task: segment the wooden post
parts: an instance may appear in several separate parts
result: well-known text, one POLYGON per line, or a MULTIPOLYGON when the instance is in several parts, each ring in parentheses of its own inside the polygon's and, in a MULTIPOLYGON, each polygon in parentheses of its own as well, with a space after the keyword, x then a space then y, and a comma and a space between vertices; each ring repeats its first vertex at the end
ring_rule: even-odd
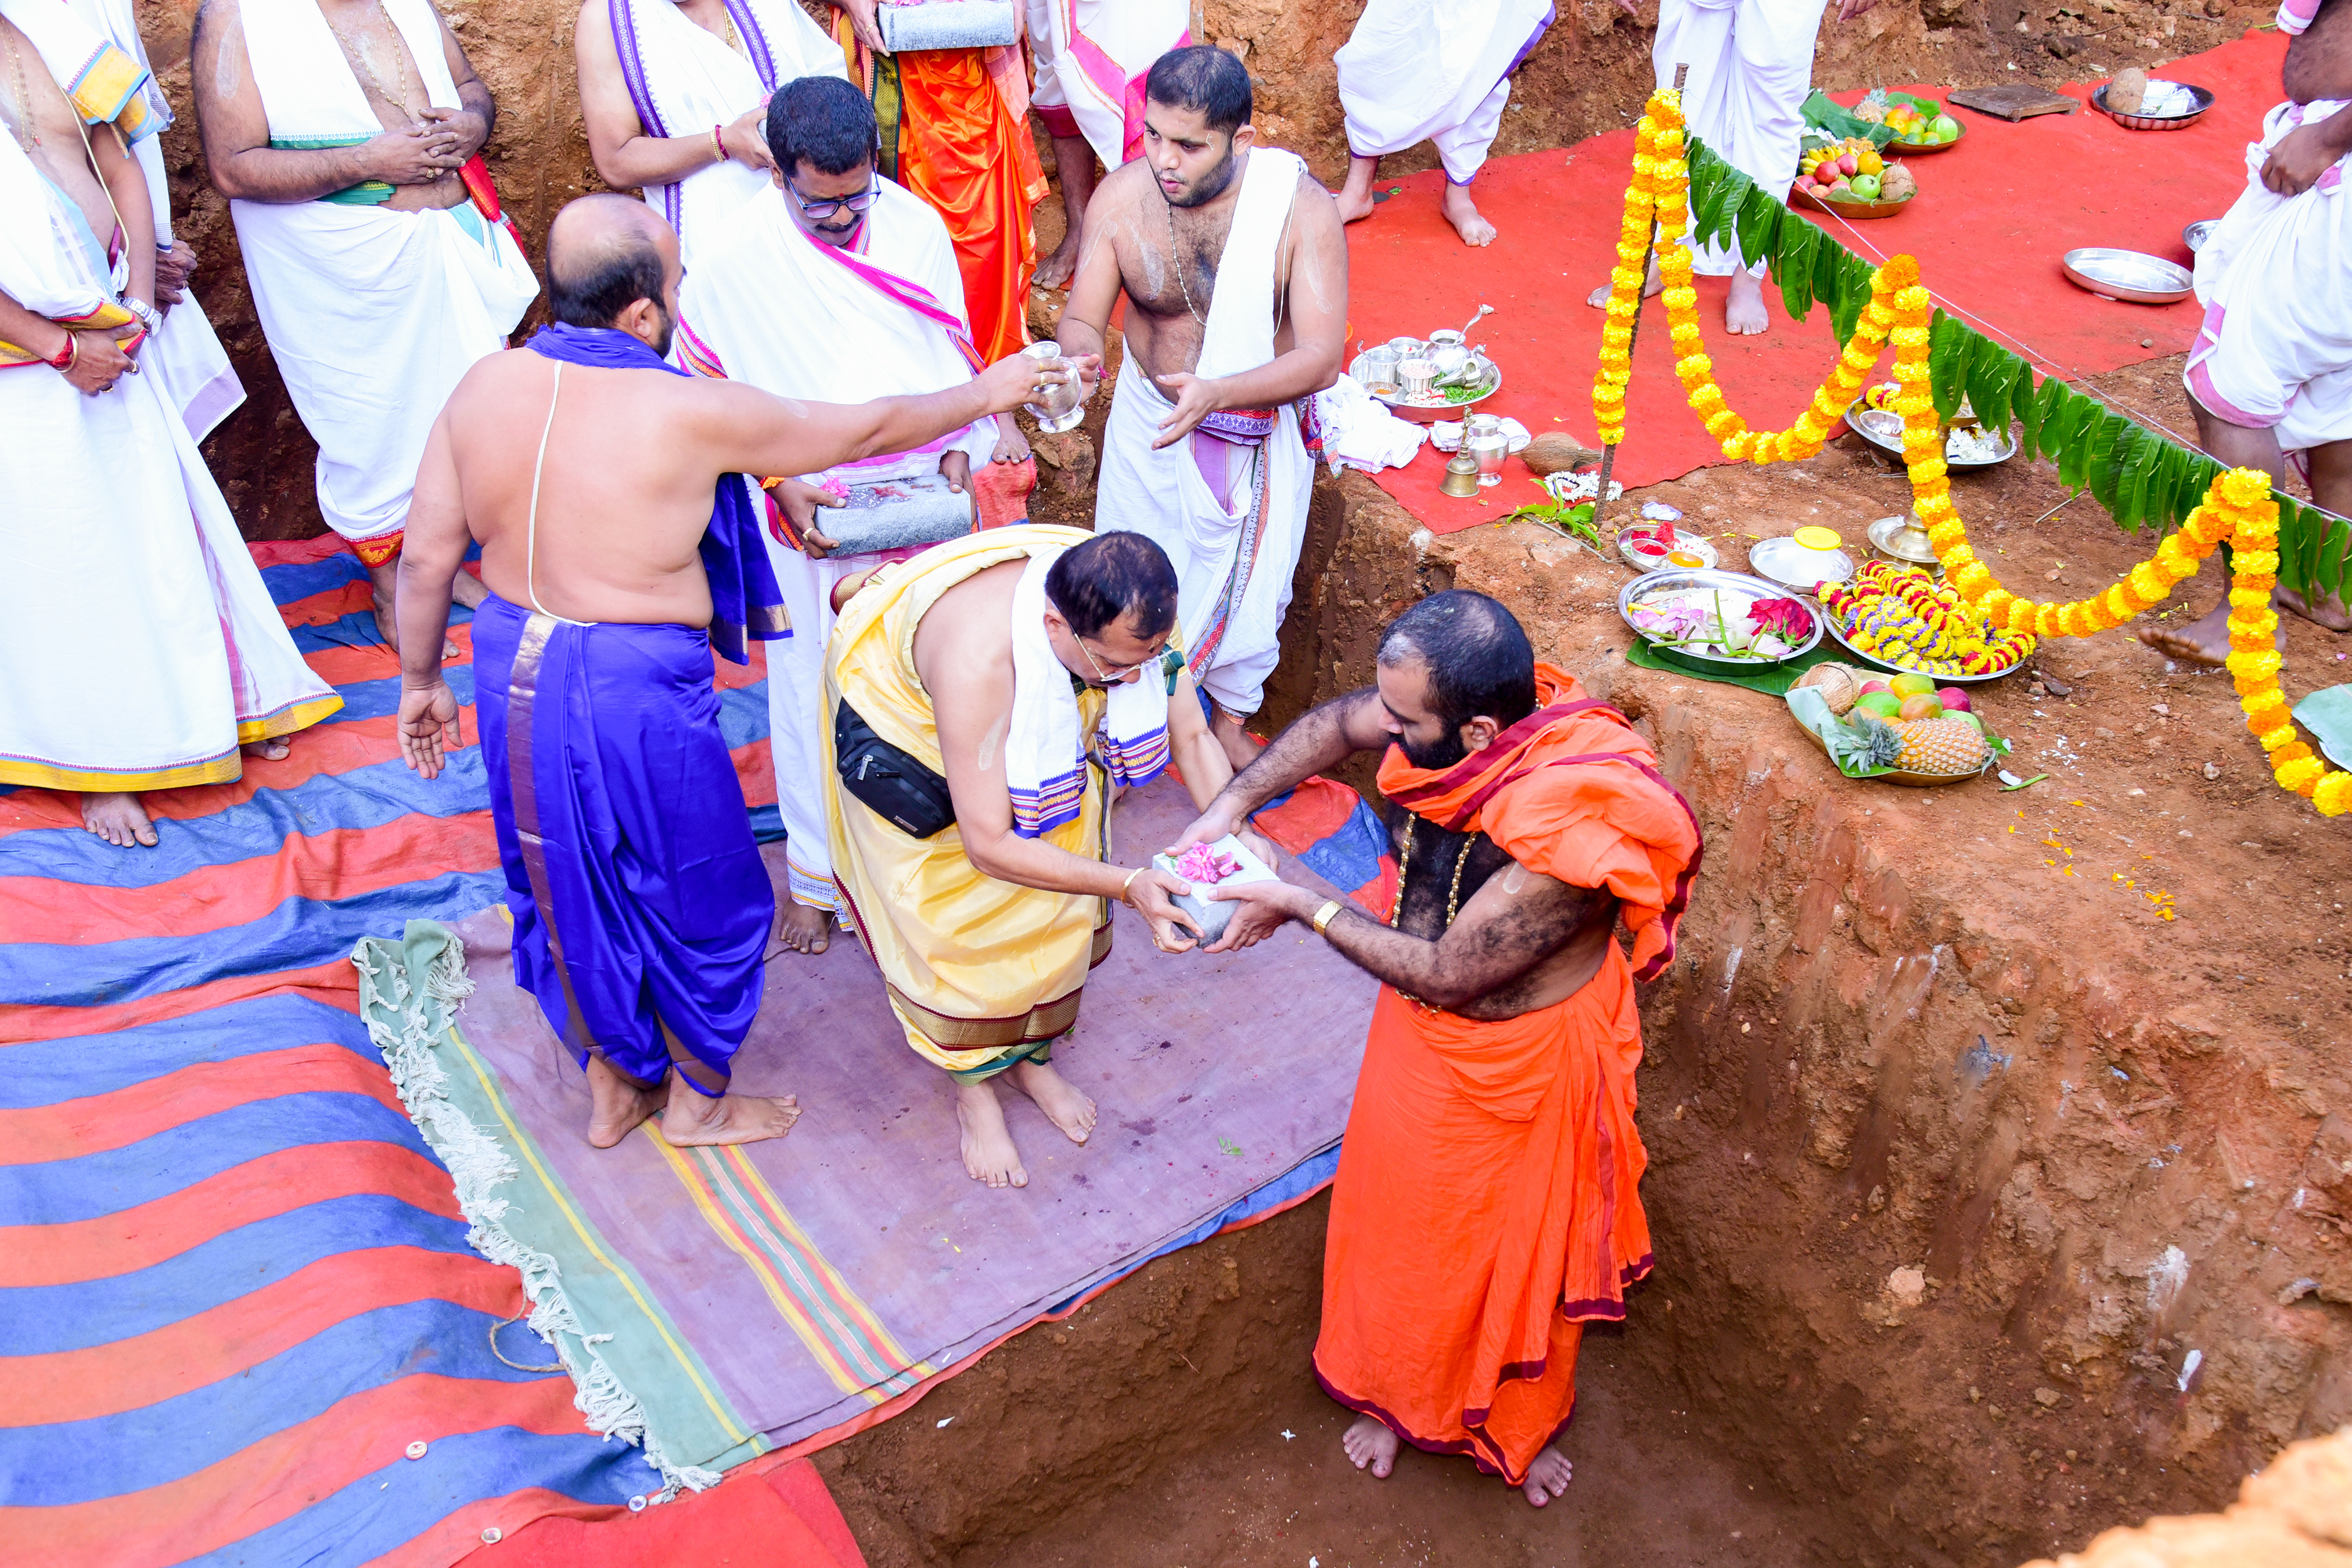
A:
MULTIPOLYGON (((1629 325, 1628 356, 1630 360, 1638 337, 1642 304, 1646 293, 1647 272, 1654 260, 1658 225, 1654 216, 1649 242, 1642 265, 1643 281, 1637 288, 1634 316, 1629 325)), ((1597 535, 1608 501, 1608 490, 1618 443, 1611 443, 1604 447, 1593 506, 1592 524, 1597 535)), ((1688 70, 1687 63, 1676 63, 1672 85, 1677 93, 1683 89, 1688 70)))

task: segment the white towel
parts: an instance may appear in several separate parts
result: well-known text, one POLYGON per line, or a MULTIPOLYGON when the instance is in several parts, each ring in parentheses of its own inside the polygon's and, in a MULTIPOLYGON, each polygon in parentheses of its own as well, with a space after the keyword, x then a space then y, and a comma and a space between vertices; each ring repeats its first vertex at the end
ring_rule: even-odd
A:
MULTIPOLYGON (((1017 835, 1036 837, 1078 816, 1087 788, 1087 750, 1079 730, 1080 710, 1071 674, 1053 650, 1043 619, 1048 605, 1045 581, 1061 549, 1042 549, 1031 554, 1015 591, 1012 615, 1015 692, 1004 755, 1017 835)), ((1155 665, 1129 681, 1110 687, 1101 726, 1101 759, 1112 784, 1134 788, 1149 783, 1165 769, 1169 757, 1167 681, 1155 665)))
POLYGON ((1429 434, 1424 427, 1395 416, 1350 376, 1342 376, 1329 388, 1316 395, 1317 414, 1324 439, 1326 458, 1335 473, 1351 466, 1370 473, 1409 463, 1429 434))

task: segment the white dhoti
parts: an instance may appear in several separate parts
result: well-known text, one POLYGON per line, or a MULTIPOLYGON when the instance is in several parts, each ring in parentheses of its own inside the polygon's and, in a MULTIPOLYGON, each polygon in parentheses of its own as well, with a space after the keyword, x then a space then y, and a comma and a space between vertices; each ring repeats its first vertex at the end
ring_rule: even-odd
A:
MULTIPOLYGON (((1229 713, 1245 718, 1256 711, 1279 656, 1278 637, 1304 533, 1314 472, 1296 406, 1213 414, 1185 439, 1155 450, 1151 445, 1171 406, 1130 354, 1122 364, 1105 434, 1095 520, 1097 532, 1123 528, 1146 533, 1166 551, 1178 574, 1183 641, 1195 683, 1229 713)), ((1273 361, 1276 257, 1304 164, 1287 151, 1253 148, 1220 262, 1196 373, 1204 378, 1233 374, 1273 361)))
MULTIPOLYGON (((1689 132, 1774 197, 1784 202, 1797 168, 1802 127, 1801 105, 1808 95, 1822 12, 1818 0, 1662 0, 1653 57, 1658 84, 1669 88, 1677 64, 1690 67, 1681 100, 1689 132)), ((1714 242, 1695 249, 1696 273, 1727 276, 1742 266, 1732 247, 1714 242)), ((1761 277, 1767 266, 1761 258, 1747 264, 1746 270, 1761 277)))
MULTIPOLYGON (((0 467, 7 488, 0 531, 0 782, 80 791, 142 791, 233 781, 242 774, 239 743, 288 733, 321 720, 341 701, 302 661, 178 410, 150 374, 124 375, 109 393, 87 397, 47 364, 0 368, 0 467)), ((0 291, 53 321, 82 320, 119 298, 125 270, 107 271, 104 254, 77 213, 37 173, 12 138, 0 138, 0 291)))
POLYGON ((1466 185, 1483 164, 1510 95, 1509 74, 1536 45, 1557 14, 1551 0, 1370 0, 1351 35, 1334 58, 1350 153, 1361 158, 1398 153, 1425 140, 1434 142, 1451 182, 1466 185))
POLYGON ((2313 186, 2292 197, 2277 196, 2261 182, 2268 149, 2297 127, 2352 110, 2343 102, 2325 101, 2310 105, 2281 104, 2266 116, 2262 142, 2248 146, 2249 184, 2197 254, 2194 286, 2207 313, 2185 366, 2184 380, 2193 398, 2231 425, 2274 430, 2283 448, 2291 453, 2352 437, 2352 199, 2345 181, 2352 156, 2331 167, 2313 186))
POLYGON ((1029 33, 1036 68, 1031 104, 1052 136, 1085 138, 1107 169, 1115 169, 1140 153, 1145 78, 1160 55, 1191 44, 1189 0, 1026 0, 1029 33))
MULTIPOLYGON (((404 526, 416 471, 429 429, 458 381, 478 360, 499 350, 539 289, 529 262, 504 226, 488 222, 468 203, 445 211, 392 211, 378 204, 391 194, 360 187, 317 201, 288 204, 230 203, 257 314, 294 405, 319 447, 316 495, 325 521, 355 546, 388 550, 404 526)), ((244 40, 269 121, 272 146, 299 149, 356 144, 382 129, 313 0, 243 0, 244 40)), ((426 0, 385 0, 433 104, 456 108, 459 100, 441 47, 438 22, 426 0)))
MULTIPOLYGON (((623 75, 644 133, 653 137, 708 136, 712 127, 726 124, 762 103, 776 88, 804 76, 826 75, 847 79, 844 53, 793 0, 727 0, 740 50, 682 15, 674 0, 608 0, 608 13, 623 75)), ((691 273, 698 243, 723 217, 772 183, 768 173, 730 160, 702 166, 674 184, 646 185, 643 198, 664 216, 679 237, 683 262, 691 273)))
MULTIPOLYGON (((679 357, 688 369, 746 383, 782 396, 842 403, 938 391, 968 381, 976 364, 953 245, 943 220, 919 198, 887 180, 851 247, 826 247, 800 229, 779 190, 754 196, 705 238, 701 258, 681 289, 679 357)), ((827 765, 822 688, 824 654, 834 624, 830 592, 843 576, 877 565, 894 552, 812 559, 769 531, 768 552, 794 630, 792 638, 767 644, 770 731, 793 901, 839 911, 827 841, 826 793, 835 786, 827 765)), ((803 478, 856 485, 935 473, 949 450, 963 450, 975 475, 988 463, 999 435, 994 418, 985 416, 915 451, 875 457, 803 478)))

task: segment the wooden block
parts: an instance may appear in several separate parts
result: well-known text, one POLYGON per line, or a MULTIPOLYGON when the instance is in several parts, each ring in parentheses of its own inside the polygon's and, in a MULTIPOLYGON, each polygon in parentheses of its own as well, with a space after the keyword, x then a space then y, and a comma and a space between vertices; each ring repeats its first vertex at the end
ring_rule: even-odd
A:
POLYGON ((2041 114, 2075 112, 2080 107, 2079 100, 2027 84, 2005 84, 1988 88, 1968 88, 1956 89, 1945 95, 1948 101, 2014 122, 2041 114))

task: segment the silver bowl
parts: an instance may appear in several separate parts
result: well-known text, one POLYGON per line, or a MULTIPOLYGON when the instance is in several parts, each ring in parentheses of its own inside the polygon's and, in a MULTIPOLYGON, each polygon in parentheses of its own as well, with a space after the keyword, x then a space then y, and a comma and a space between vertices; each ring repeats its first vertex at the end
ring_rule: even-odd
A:
POLYGON ((2185 246, 2193 255, 2201 251, 2221 221, 2215 218, 2198 221, 2186 226, 2182 232, 2182 239, 2185 246))
POLYGON ((1811 598, 1821 583, 1849 581, 1855 569, 1853 558, 1843 549, 1813 552, 1786 535, 1755 541, 1748 549, 1749 565, 1754 572, 1782 585, 1792 594, 1811 598))
MULTIPOLYGON (((1887 411, 1870 409, 1864 399, 1855 399, 1845 414, 1846 425, 1868 443, 1901 461, 1904 457, 1901 416, 1887 411)), ((1996 466, 2013 458, 2019 449, 2015 427, 2011 427, 2005 450, 1997 458, 1964 459, 1946 458, 1948 468, 1953 472, 1970 471, 1996 466)))
MULTIPOLYGON (((1745 574, 1708 569, 1670 568, 1643 574, 1622 585, 1617 598, 1618 612, 1629 629, 1648 643, 1652 639, 1631 620, 1630 606, 1635 599, 1655 593, 1691 587, 1716 588, 1741 594, 1751 599, 1795 598, 1784 585, 1745 574)), ((1651 644, 1657 651, 1717 669, 1769 668, 1810 652, 1821 642, 1825 618, 1823 612, 1799 597, 1811 620, 1811 631, 1786 654, 1770 658, 1740 658, 1706 653, 1686 647, 1651 644)))
POLYGON ((2097 296, 2112 300, 2149 304, 2171 304, 2193 294, 2193 274, 2186 268, 2149 254, 2109 247, 2082 247, 2065 252, 2061 264, 2067 279, 2097 296))
POLYGON ((2187 113, 2171 116, 2150 116, 2116 110, 2107 106, 2106 98, 2110 84, 2103 84, 2091 94, 2091 106, 2126 128, 2142 131, 2168 132, 2185 129, 2201 117, 2214 103, 2215 96, 2210 90, 2192 84, 2181 83, 2191 94, 2196 106, 2187 113))

